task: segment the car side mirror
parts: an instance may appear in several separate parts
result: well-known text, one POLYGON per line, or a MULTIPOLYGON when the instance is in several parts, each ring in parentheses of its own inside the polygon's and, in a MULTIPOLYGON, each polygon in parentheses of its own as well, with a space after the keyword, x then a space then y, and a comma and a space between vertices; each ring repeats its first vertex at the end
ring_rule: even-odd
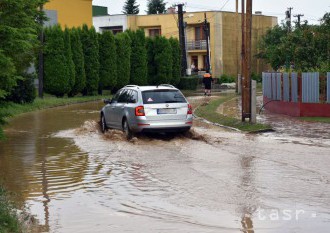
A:
POLYGON ((112 102, 113 101, 109 99, 105 99, 102 101, 106 104, 111 104, 112 102))

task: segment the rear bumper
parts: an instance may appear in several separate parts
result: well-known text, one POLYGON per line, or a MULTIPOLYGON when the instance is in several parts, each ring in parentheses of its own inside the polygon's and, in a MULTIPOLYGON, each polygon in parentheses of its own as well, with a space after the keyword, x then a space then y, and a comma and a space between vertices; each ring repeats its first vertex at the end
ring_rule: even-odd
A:
POLYGON ((139 121, 135 124, 130 126, 132 131, 137 132, 181 132, 189 130, 192 126, 192 118, 189 117, 187 120, 183 121, 182 120, 178 121, 149 121, 141 120, 139 121))
POLYGON ((179 127, 163 128, 145 128, 140 131, 140 132, 145 133, 173 133, 178 132, 176 133, 184 132, 190 130, 191 126, 186 126, 188 127, 179 127))

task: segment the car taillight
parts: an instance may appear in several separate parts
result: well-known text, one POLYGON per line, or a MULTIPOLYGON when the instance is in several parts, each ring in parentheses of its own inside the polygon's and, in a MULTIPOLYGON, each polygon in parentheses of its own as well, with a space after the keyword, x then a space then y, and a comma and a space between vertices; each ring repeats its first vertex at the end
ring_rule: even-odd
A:
POLYGON ((138 116, 145 116, 144 107, 143 106, 139 106, 135 108, 135 115, 138 116))
POLYGON ((189 103, 188 105, 188 109, 187 114, 193 114, 192 107, 189 103))

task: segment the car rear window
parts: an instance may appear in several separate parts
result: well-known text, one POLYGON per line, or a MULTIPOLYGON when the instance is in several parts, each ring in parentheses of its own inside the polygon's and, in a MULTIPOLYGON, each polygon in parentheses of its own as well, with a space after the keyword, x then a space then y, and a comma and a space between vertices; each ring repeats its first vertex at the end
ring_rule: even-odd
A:
POLYGON ((152 104, 171 103, 186 103, 186 101, 183 95, 182 95, 180 91, 176 90, 167 90, 161 89, 163 90, 159 90, 143 91, 142 93, 143 103, 146 104, 152 104))

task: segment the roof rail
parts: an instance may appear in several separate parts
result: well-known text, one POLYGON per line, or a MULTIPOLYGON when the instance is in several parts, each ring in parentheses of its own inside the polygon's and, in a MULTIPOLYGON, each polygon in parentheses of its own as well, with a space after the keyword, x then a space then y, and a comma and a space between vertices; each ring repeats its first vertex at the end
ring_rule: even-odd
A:
POLYGON ((139 90, 139 86, 137 85, 127 85, 124 87, 137 87, 139 90))
POLYGON ((157 86, 165 86, 173 88, 176 88, 172 85, 168 84, 161 84, 157 86))

